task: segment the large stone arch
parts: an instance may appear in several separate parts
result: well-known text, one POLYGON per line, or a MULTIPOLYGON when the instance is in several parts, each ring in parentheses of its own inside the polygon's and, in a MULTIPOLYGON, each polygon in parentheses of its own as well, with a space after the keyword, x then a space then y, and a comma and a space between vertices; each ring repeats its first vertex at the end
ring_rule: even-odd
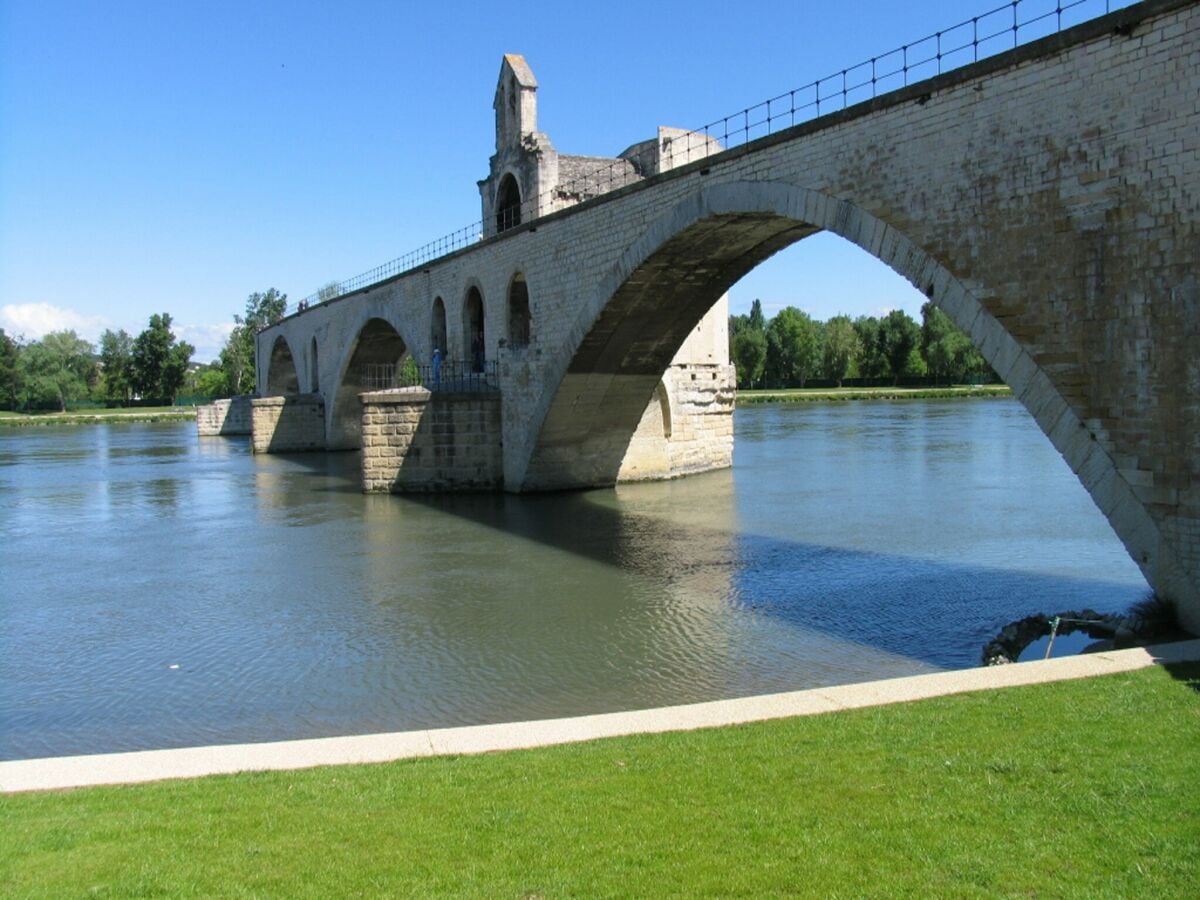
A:
POLYGON ((268 365, 266 384, 266 394, 271 396, 288 395, 295 395, 299 393, 299 381, 294 356, 286 339, 280 334, 273 343, 268 365))
POLYGON ((341 364, 335 390, 326 396, 332 400, 328 416, 328 449, 359 449, 361 445, 361 403, 358 396, 363 392, 389 386, 381 382, 390 366, 397 372, 408 353, 408 345, 397 328, 385 318, 373 316, 363 324, 347 351, 341 364))
POLYGON ((579 312, 571 331, 571 348, 547 374, 545 391, 536 405, 544 410, 523 471, 508 473, 522 491, 613 485, 630 439, 668 363, 688 333, 717 298, 746 273, 779 250, 822 229, 838 234, 884 262, 933 300, 971 338, 989 364, 1010 387, 1077 476, 1152 585, 1162 594, 1195 603, 1194 590, 1158 527, 1109 454, 1030 353, 952 271, 898 229, 853 204, 809 188, 777 181, 743 181, 704 186, 652 223, 626 250, 579 312))

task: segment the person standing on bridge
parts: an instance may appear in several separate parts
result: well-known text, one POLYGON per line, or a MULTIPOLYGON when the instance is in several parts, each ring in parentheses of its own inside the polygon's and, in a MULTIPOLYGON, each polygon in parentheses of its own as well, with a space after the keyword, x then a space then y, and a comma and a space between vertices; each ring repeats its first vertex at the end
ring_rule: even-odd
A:
POLYGON ((432 360, 432 378, 434 389, 440 388, 440 376, 442 361, 441 349, 435 347, 433 351, 432 360))

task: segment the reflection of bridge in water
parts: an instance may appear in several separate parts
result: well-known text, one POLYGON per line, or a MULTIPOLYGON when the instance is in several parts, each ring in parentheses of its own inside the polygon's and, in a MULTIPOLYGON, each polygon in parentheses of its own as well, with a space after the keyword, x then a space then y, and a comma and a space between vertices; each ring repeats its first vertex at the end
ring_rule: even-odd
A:
MULTIPOLYGON (((669 476, 729 464, 731 395, 722 298, 729 285, 782 248, 824 229, 838 234, 889 265, 939 305, 972 340, 1070 464, 1158 592, 1181 603, 1191 628, 1200 629, 1200 244, 1200 156, 1197 152, 1200 16, 1195 0, 1148 0, 973 62, 981 46, 978 19, 965 42, 944 31, 925 70, 905 57, 902 87, 881 62, 780 98, 702 132, 669 129, 611 159, 560 155, 536 124, 536 80, 521 57, 505 57, 496 94, 497 150, 482 189, 482 225, 363 277, 338 298, 312 306, 259 334, 258 386, 267 397, 256 415, 256 447, 284 433, 289 409, 307 410, 302 440, 275 446, 361 447, 370 483, 397 490, 468 485, 523 491, 610 485, 620 478, 669 476), (496 366, 495 397, 460 401, 453 392, 369 391, 354 373, 375 364, 431 363, 436 348, 452 361, 472 360, 479 347, 496 366)), ((1060 24, 1059 11, 1008 31, 1017 41, 1060 24)), ((1030 6, 1004 6, 1011 17, 1030 6)))

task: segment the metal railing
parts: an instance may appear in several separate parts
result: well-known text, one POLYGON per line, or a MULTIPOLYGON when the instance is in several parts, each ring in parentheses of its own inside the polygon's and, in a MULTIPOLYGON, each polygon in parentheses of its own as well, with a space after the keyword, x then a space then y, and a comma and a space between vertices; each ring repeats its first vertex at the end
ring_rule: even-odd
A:
MULTIPOLYGON (((1005 4, 900 47, 687 132, 688 140, 673 139, 664 155, 660 170, 695 162, 793 126, 807 122, 1056 33, 1118 9, 1134 5, 1138 0, 1011 0, 1005 4)), ((330 284, 303 300, 307 307, 377 283, 480 241, 486 232, 482 219, 348 280, 330 284)), ((520 212, 506 210, 497 217, 497 231, 536 217, 536 210, 562 208, 561 203, 582 202, 631 183, 628 161, 618 160, 598 166, 579 179, 560 184, 534 200, 523 201, 520 212)))
POLYGON ((365 364, 360 383, 366 391, 373 391, 420 387, 436 392, 475 392, 492 391, 498 388, 498 366, 495 360, 484 360, 476 364, 445 361, 435 365, 419 365, 409 360, 399 364, 365 364))

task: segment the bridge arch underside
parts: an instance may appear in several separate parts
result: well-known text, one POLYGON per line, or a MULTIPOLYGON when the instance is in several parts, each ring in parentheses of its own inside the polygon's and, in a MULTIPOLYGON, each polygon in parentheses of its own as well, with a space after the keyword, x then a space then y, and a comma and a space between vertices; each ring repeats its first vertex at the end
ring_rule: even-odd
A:
POLYGON ((286 395, 294 395, 299 393, 299 380, 294 358, 289 345, 284 337, 280 336, 274 341, 268 367, 267 382, 267 395, 271 396, 286 395))
POLYGON ((389 322, 381 318, 370 318, 360 331, 342 373, 329 414, 327 447, 332 450, 361 449, 361 393, 391 387, 391 378, 398 373, 408 350, 405 341, 389 322))
POLYGON ((524 491, 614 485, 627 448, 673 357, 706 313, 734 283, 774 253, 821 229, 773 214, 752 212, 718 215, 699 221, 667 241, 620 284, 579 346, 550 404, 526 473, 524 491))
MULTIPOLYGON (((1120 444, 1096 417, 1085 396, 1115 363, 1107 357, 1089 363, 1090 322, 1084 320, 1068 367, 1062 352, 1047 350, 1048 337, 1010 310, 1044 302, 1040 289, 1012 280, 1011 257, 967 262, 955 257, 962 279, 923 247, 938 247, 937 231, 909 221, 921 243, 861 207, 814 190, 780 182, 739 182, 705 188, 650 226, 614 267, 589 310, 592 324, 578 328, 583 336, 555 388, 548 388, 541 422, 519 482, 521 491, 614 485, 624 453, 665 369, 689 332, 718 297, 747 272, 779 250, 822 229, 837 233, 884 262, 933 300, 971 338, 989 364, 1011 388, 1080 480, 1157 593, 1179 605, 1183 622, 1200 629, 1200 576, 1188 542, 1178 543, 1179 523, 1188 518, 1180 497, 1149 495, 1126 460, 1137 459, 1138 468, 1187 465, 1188 446, 1174 446, 1175 459, 1154 460, 1120 444), (992 268, 1008 281, 993 280, 992 268)), ((1145 327, 1138 321, 1108 324, 1106 346, 1114 349, 1113 329, 1145 327)), ((1153 389, 1171 395, 1176 388, 1157 384, 1153 389)), ((1180 328, 1189 327, 1182 311, 1180 328)))

